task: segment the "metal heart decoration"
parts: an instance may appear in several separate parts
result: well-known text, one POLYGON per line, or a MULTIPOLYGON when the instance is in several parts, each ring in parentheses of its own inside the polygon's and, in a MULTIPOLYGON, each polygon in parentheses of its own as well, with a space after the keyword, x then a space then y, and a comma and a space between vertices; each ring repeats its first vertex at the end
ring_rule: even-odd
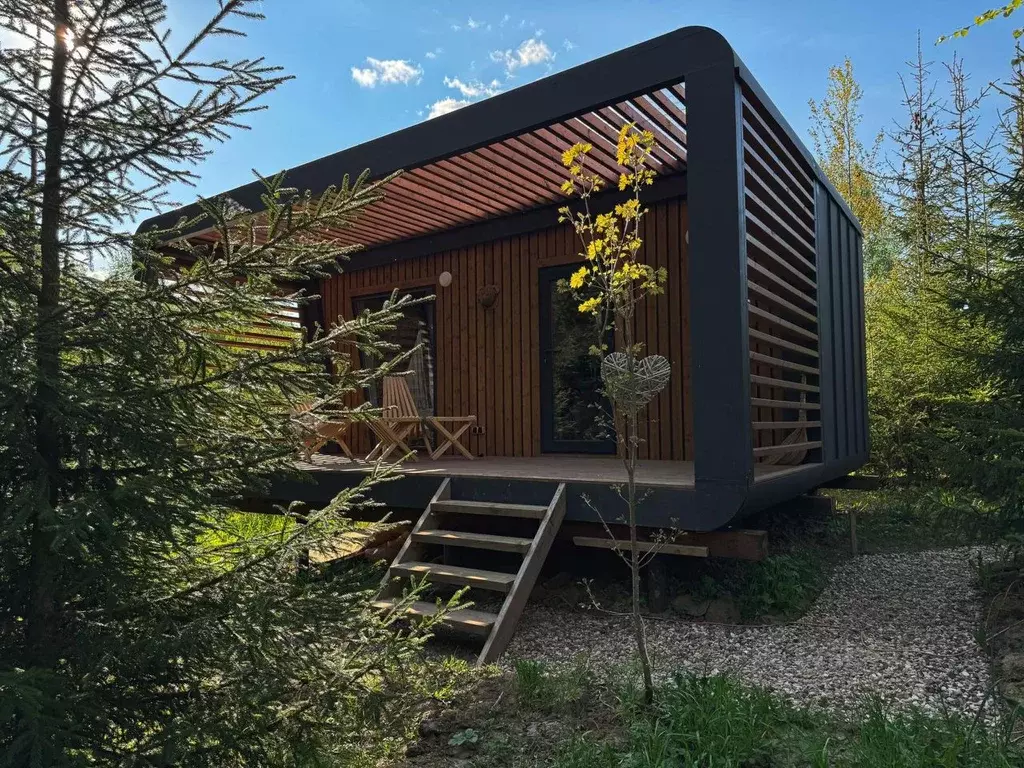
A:
POLYGON ((629 372, 629 356, 622 352, 614 352, 607 355, 602 362, 601 376, 607 393, 614 403, 624 408, 639 408, 647 404, 668 385, 671 369, 669 361, 661 355, 651 355, 634 361, 634 370, 629 372))

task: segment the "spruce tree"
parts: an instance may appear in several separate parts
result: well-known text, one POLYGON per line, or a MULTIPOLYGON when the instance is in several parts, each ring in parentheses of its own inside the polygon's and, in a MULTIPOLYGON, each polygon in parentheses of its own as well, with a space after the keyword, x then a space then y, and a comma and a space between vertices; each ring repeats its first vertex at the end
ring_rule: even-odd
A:
POLYGON ((905 259, 912 267, 911 279, 924 279, 943 258, 949 234, 946 214, 954 190, 950 170, 950 158, 945 146, 944 106, 937 95, 937 88, 932 70, 935 63, 925 59, 921 41, 918 34, 916 57, 906 63, 908 75, 900 74, 905 114, 887 134, 894 147, 890 154, 887 182, 889 196, 905 248, 905 259))
POLYGON ((170 231, 133 233, 132 221, 163 205, 169 185, 195 180, 195 166, 286 77, 261 59, 206 59, 204 52, 213 37, 235 36, 260 19, 255 0, 223 0, 192 36, 172 35, 160 0, 0 0, 0 28, 15 44, 0 50, 0 152, 6 169, 0 185, 0 764, 16 766, 284 766, 342 764, 375 740, 430 679, 410 671, 429 626, 401 632, 368 610, 359 574, 296 573, 300 557, 351 526, 346 512, 363 498, 376 476, 317 511, 288 504, 262 536, 236 537, 237 500, 264 492, 272 479, 294 473, 295 449, 305 424, 292 415, 298 405, 344 409, 344 396, 370 383, 352 364, 352 344, 389 356, 392 351, 377 340, 410 299, 394 299, 381 310, 327 326, 262 353, 222 342, 272 320, 284 302, 300 307, 313 298, 303 286, 329 274, 351 251, 321 233, 343 228, 383 194, 383 181, 347 177, 315 199, 275 176, 264 180, 263 214, 257 217, 226 198, 203 201, 201 219, 216 234, 217 246, 189 246, 178 234, 196 222, 184 221, 170 231), (103 280, 88 268, 101 258, 132 265, 103 280))

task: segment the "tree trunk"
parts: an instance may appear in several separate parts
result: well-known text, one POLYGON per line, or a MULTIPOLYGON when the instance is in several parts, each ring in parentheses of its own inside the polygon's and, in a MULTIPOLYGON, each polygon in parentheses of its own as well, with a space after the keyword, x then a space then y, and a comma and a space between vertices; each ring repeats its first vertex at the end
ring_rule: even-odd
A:
POLYGON ((41 666, 51 665, 55 660, 57 622, 56 587, 57 557, 54 551, 56 516, 60 495, 61 450, 60 443, 59 387, 62 335, 56 317, 60 301, 61 261, 60 231, 62 202, 61 180, 63 152, 67 126, 64 106, 67 62, 66 35, 69 21, 68 0, 54 0, 53 11, 56 33, 53 47, 48 95, 46 137, 43 158, 43 190, 39 238, 40 246, 40 287, 37 308, 36 354, 37 380, 32 404, 36 425, 36 448, 42 468, 40 505, 32 523, 30 550, 28 603, 25 610, 27 651, 31 662, 41 666))
POLYGON ((635 475, 637 463, 637 412, 632 408, 627 416, 627 448, 626 461, 631 560, 630 560, 632 583, 632 621, 644 683, 644 702, 648 707, 653 703, 654 694, 651 664, 646 641, 645 629, 640 609, 640 555, 637 532, 637 504, 635 475))

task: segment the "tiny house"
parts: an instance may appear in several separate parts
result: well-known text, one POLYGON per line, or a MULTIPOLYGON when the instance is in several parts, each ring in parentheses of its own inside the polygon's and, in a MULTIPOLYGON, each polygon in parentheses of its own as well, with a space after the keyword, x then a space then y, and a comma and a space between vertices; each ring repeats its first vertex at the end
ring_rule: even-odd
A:
MULTIPOLYGON (((464 499, 548 504, 552 484, 564 485, 566 520, 594 521, 593 505, 613 510, 622 503, 612 486, 625 479, 613 440, 594 425, 593 406, 601 397, 582 319, 555 285, 581 259, 573 231, 558 221, 563 150, 577 141, 591 142, 597 170, 614 182, 616 133, 626 121, 652 132, 659 143, 652 162, 658 177, 642 199, 651 211, 643 221, 643 261, 667 270, 666 293, 646 301, 636 321, 637 339, 672 363, 671 383, 650 405, 643 427, 639 481, 649 491, 640 514, 641 524, 710 531, 847 474, 867 461, 868 449, 861 231, 854 215, 727 41, 712 29, 688 27, 287 171, 287 184, 316 193, 365 167, 378 176, 405 171, 387 186, 387 195, 338 236, 365 247, 334 276, 309 289, 319 296, 305 322, 330 322, 382 301, 393 289, 437 297, 412 309, 392 339, 401 345, 421 344, 421 352, 408 360, 410 389, 420 413, 477 417, 464 442, 474 461, 459 455, 405 464, 402 479, 379 488, 383 502, 422 509, 445 483, 464 499)), ((338 460, 319 464, 317 487, 280 488, 281 497, 325 498, 356 478, 360 463, 338 460)), ((261 187, 254 182, 224 194, 257 211, 261 187)), ((191 206, 144 223, 165 226, 197 212, 191 206)), ((372 449, 372 434, 355 432, 350 440, 356 454, 372 449)), ((195 243, 214 237, 201 223, 186 235, 195 243)), ((616 200, 611 190, 593 201, 598 210, 616 200)))

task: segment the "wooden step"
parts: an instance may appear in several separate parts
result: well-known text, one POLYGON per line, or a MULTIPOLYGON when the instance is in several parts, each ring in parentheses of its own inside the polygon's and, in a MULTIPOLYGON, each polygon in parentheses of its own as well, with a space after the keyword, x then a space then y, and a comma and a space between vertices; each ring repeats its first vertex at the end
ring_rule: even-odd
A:
POLYGON ((419 562, 393 563, 388 576, 412 575, 418 577, 426 576, 428 582, 447 583, 478 588, 507 593, 516 579, 516 574, 484 570, 448 565, 419 562))
MULTIPOLYGON (((458 629, 484 636, 489 635, 498 615, 488 612, 461 608, 448 612, 444 619, 444 623, 458 629)), ((437 612, 439 607, 434 603, 423 601, 417 601, 406 607, 405 614, 420 617, 433 617, 437 612)), ((394 609, 398 600, 378 600, 373 603, 373 607, 382 610, 394 609)))
POLYGON ((542 519, 547 512, 547 506, 488 502, 460 500, 441 500, 431 502, 430 509, 434 512, 442 512, 537 519, 542 519))
POLYGON ((448 530, 435 529, 431 530, 422 530, 415 533, 413 537, 417 542, 501 551, 524 553, 528 551, 533 541, 529 538, 525 538, 448 530))

